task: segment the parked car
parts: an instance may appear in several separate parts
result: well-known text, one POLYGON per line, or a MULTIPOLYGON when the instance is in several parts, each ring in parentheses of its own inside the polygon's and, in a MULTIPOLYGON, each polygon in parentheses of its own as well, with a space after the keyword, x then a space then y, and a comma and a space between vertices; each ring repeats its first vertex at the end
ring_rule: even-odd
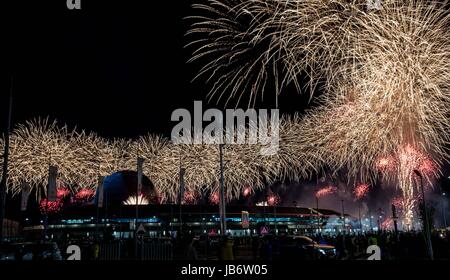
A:
POLYGON ((0 260, 62 260, 61 252, 55 242, 45 242, 41 243, 29 242, 23 243, 17 243, 7 244, 3 245, 0 249, 0 260))
POLYGON ((281 249, 281 257, 289 259, 332 259, 336 257, 336 250, 334 246, 324 244, 320 244, 316 242, 310 238, 306 236, 289 236, 282 242, 281 249))

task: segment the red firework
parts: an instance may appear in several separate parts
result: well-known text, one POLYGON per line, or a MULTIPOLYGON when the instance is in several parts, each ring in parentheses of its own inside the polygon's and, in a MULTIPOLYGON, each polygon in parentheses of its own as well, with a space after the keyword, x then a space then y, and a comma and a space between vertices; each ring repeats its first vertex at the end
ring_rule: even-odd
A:
POLYGON ((408 144, 400 148, 398 153, 399 155, 399 163, 402 169, 408 172, 410 177, 417 179, 414 171, 419 171, 425 180, 423 182, 425 187, 430 187, 430 179, 437 176, 437 172, 438 166, 428 155, 421 151, 417 149, 413 146, 408 144))
POLYGON ((358 185, 354 188, 353 193, 355 197, 355 200, 359 200, 366 196, 367 196, 368 192, 370 188, 368 184, 362 184, 358 185))
POLYGON ((91 189, 85 188, 81 188, 75 195, 75 200, 80 201, 87 201, 91 199, 92 199, 95 194, 95 192, 91 189))
POLYGON ((384 156, 377 159, 375 165, 377 170, 383 172, 389 172, 395 170, 397 163, 394 157, 390 156, 384 156))
POLYGON ((63 187, 59 187, 57 190, 57 197, 58 199, 62 199, 66 197, 70 194, 70 192, 67 188, 63 187))
POLYGON ((420 172, 426 177, 431 177, 435 176, 438 168, 437 164, 425 153, 417 149, 413 146, 408 144, 408 145, 403 146, 399 149, 398 154, 398 158, 399 164, 401 164, 411 172, 411 175, 413 175, 414 170, 418 170, 420 172))
POLYGON ((317 198, 318 198, 332 194, 336 193, 337 191, 337 187, 332 186, 328 186, 318 190, 315 194, 317 198))
POLYGON ((399 197, 395 197, 391 202, 392 206, 393 204, 397 210, 399 210, 403 208, 403 198, 399 197))
POLYGON ((190 191, 186 191, 185 193, 184 191, 184 198, 183 200, 184 204, 194 204, 196 203, 198 198, 198 194, 194 192, 190 191))
POLYGON ((433 176, 436 173, 437 167, 436 163, 432 160, 427 158, 428 159, 424 159, 420 165, 419 164, 418 170, 422 173, 429 177, 433 176))
POLYGON ((216 190, 216 192, 214 192, 210 195, 209 200, 210 203, 215 205, 219 204, 220 198, 219 194, 216 190))
POLYGON ((395 176, 395 174, 401 174, 404 185, 406 180, 413 179, 417 179, 414 171, 419 171, 425 180, 424 181, 424 187, 431 187, 431 180, 437 176, 439 165, 434 161, 424 152, 410 144, 406 144, 399 147, 395 153, 391 155, 380 157, 376 162, 376 166, 377 170, 385 173, 385 175, 395 176))
POLYGON ((252 191, 250 187, 245 187, 247 188, 244 188, 242 193, 244 197, 246 197, 250 195, 252 191))
POLYGON ((267 199, 267 204, 270 206, 275 206, 279 203, 281 199, 280 198, 277 194, 270 194, 267 199))
POLYGON ((394 223, 392 218, 386 218, 381 224, 381 229, 384 230, 392 230, 394 226, 394 223))
POLYGON ((42 215, 43 214, 53 214, 57 213, 62 210, 63 205, 62 201, 59 199, 58 199, 55 201, 49 201, 46 199, 42 199, 39 204, 39 209, 42 215))

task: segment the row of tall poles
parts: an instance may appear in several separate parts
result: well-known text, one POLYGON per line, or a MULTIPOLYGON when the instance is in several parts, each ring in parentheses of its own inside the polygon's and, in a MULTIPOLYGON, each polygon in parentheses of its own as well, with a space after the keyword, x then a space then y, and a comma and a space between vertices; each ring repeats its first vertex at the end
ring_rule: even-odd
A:
MULTIPOLYGON (((9 145, 11 130, 13 95, 13 76, 11 76, 9 96, 9 101, 6 133, 5 138, 5 143, 3 155, 3 164, 2 177, 0 185, 0 244, 3 243, 3 227, 4 227, 6 196, 8 172, 9 145)), ((226 221, 226 206, 225 195, 224 176, 223 153, 223 144, 219 144, 220 176, 219 206, 220 212, 220 222, 221 232, 224 236, 227 230, 226 221)), ((413 170, 420 179, 420 184, 422 196, 422 202, 424 214, 424 222, 428 251, 430 259, 433 259, 433 252, 431 240, 431 232, 425 199, 425 195, 423 187, 422 176, 418 170, 413 170)), ((137 225, 139 213, 138 211, 139 197, 142 186, 142 174, 139 174, 142 170, 143 159, 138 158, 138 179, 136 197, 136 210, 135 229, 137 229, 137 225)), ((181 161, 180 163, 180 196, 184 188, 184 183, 183 178, 185 170, 181 166, 181 161)), ((320 218, 318 201, 318 197, 316 197, 317 225, 319 232, 320 230, 320 218)), ((342 206, 342 212, 343 230, 345 234, 345 219, 344 200, 341 200, 342 206)), ((395 209, 393 206, 393 216, 395 225, 395 229, 397 233, 395 209)), ((359 216, 360 228, 362 229, 361 215, 359 210, 359 216)), ((181 205, 182 197, 180 197, 180 222, 181 225, 181 205)))
MULTIPOLYGON (((225 236, 227 231, 226 218, 226 203, 225 192, 224 173, 223 150, 224 144, 219 144, 219 163, 220 173, 219 196, 219 206, 220 226, 221 234, 225 236)), ((179 188, 179 195, 178 199, 179 207, 179 214, 180 234, 182 231, 182 208, 183 196, 185 188, 184 183, 184 177, 186 170, 182 167, 181 156, 180 157, 179 188)))
MULTIPOLYGON (((6 134, 5 137, 5 143, 3 155, 3 165, 2 176, 0 186, 0 245, 3 241, 3 230, 5 215, 5 211, 8 171, 9 143, 11 133, 13 90, 13 77, 11 76, 8 113, 6 134)), ((222 234, 225 234, 227 229, 226 224, 226 208, 224 180, 223 149, 223 144, 219 144, 220 160, 220 193, 219 191, 220 200, 219 204, 220 210, 220 214, 221 230, 222 234)), ((142 174, 138 173, 142 171, 143 158, 138 158, 137 166, 138 174, 138 179, 136 197, 136 208, 135 229, 137 225, 139 213, 139 197, 142 186, 142 174)), ((180 166, 180 195, 184 188, 183 178, 185 170, 180 166)), ((182 198, 180 198, 180 225, 181 223, 181 204, 182 198)), ((97 215, 97 225, 98 223, 98 213, 97 215)))
POLYGON ((226 206, 225 193, 224 178, 224 174, 223 153, 223 144, 220 144, 219 147, 220 172, 220 186, 219 199, 220 217, 221 235, 226 235, 227 226, 226 225, 226 206))
POLYGON ((11 76, 10 85, 9 98, 9 102, 7 122, 7 126, 5 138, 5 143, 3 155, 3 164, 2 177, 0 185, 0 244, 2 244, 4 239, 3 237, 4 227, 5 214, 6 202, 7 180, 8 176, 8 165, 9 149, 9 145, 11 130, 12 109, 13 95, 13 76, 11 76))

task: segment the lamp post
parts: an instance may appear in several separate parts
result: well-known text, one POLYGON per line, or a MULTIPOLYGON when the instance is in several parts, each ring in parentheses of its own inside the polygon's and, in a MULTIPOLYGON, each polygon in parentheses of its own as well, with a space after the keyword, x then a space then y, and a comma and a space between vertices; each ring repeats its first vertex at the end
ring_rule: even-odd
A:
POLYGON ((342 210, 342 216, 343 230, 343 234, 344 234, 346 230, 345 225, 345 213, 344 204, 344 200, 341 200, 342 210))
POLYGON ((358 207, 359 220, 360 230, 361 235, 363 231, 362 223, 361 212, 361 204, 359 204, 358 207))
POLYGON ((317 222, 317 231, 319 235, 321 234, 320 225, 320 220, 319 205, 319 199, 317 195, 315 196, 316 198, 316 206, 317 222))
POLYGON ((345 226, 345 212, 344 205, 344 201, 342 198, 341 202, 342 206, 342 213, 343 229, 342 239, 343 241, 343 247, 344 251, 346 250, 345 241, 345 231, 346 233, 345 226))
POLYGON ((429 219, 427 211, 426 204, 425 195, 423 185, 423 179, 421 174, 418 170, 414 170, 414 172, 420 179, 420 186, 422 197, 422 202, 424 214, 425 229, 427 244, 429 257, 432 261, 434 259, 431 238, 431 234, 430 227, 428 219, 429 219))
POLYGON ((180 229, 179 236, 181 236, 183 231, 182 212, 182 206, 184 195, 185 188, 184 183, 184 177, 186 170, 186 169, 181 167, 181 163, 180 161, 179 180, 179 185, 180 185, 178 201, 179 207, 179 227, 180 229))
POLYGON ((223 148, 224 144, 219 144, 220 167, 220 190, 219 195, 220 221, 221 231, 222 235, 226 235, 227 228, 226 223, 226 214, 225 197, 224 174, 223 153, 223 148))
POLYGON ((378 210, 378 217, 377 221, 378 227, 378 233, 380 233, 382 229, 382 210, 380 207, 378 210))
MULTIPOLYGON (((278 196, 274 194, 269 194, 271 195, 267 195, 267 197, 266 202, 268 206, 272 206, 273 208, 274 225, 275 231, 276 236, 278 231, 277 224, 277 220, 276 207, 279 201, 278 196)), ((270 222, 269 223, 270 225, 270 222)))
POLYGON ((11 128, 12 111, 13 89, 13 76, 11 76, 9 100, 8 115, 6 132, 5 139, 5 143, 3 157, 3 166, 2 177, 0 185, 0 244, 4 243, 3 242, 4 220, 5 216, 6 200, 7 180, 8 174, 8 167, 9 147, 11 128))
POLYGON ((395 235, 397 242, 399 239, 398 230, 397 219, 398 219, 395 205, 393 203, 392 205, 392 217, 394 225, 394 229, 395 235))
POLYGON ((276 206, 276 202, 273 206, 274 210, 273 208, 274 212, 274 221, 275 231, 275 235, 278 235, 277 219, 276 206))
POLYGON ((142 188, 143 167, 144 159, 139 157, 137 159, 137 178, 136 191, 135 216, 134 230, 135 244, 135 258, 138 259, 138 257, 143 257, 141 256, 143 255, 138 253, 139 242, 138 238, 139 238, 138 234, 139 206, 139 199, 141 194, 142 188))
POLYGON ((443 197, 442 202, 442 211, 444 224, 444 228, 447 229, 446 214, 445 200, 446 194, 444 191, 442 194, 443 197))
POLYGON ((100 207, 103 207, 103 203, 104 185, 104 178, 103 176, 99 176, 98 180, 96 208, 96 238, 98 242, 100 240, 99 227, 99 211, 100 207))
POLYGON ((372 222, 373 219, 373 215, 372 217, 371 212, 369 212, 370 218, 370 231, 373 232, 373 220, 372 222))

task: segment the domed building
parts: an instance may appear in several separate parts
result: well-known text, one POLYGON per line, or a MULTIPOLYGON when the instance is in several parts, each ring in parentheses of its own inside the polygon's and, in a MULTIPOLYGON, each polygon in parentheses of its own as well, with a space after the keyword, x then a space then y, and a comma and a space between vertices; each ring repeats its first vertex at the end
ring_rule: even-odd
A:
MULTIPOLYGON (((104 192, 104 204, 108 204, 111 206, 116 206, 121 204, 128 205, 136 205, 137 181, 137 173, 134 171, 121 171, 105 177, 103 186, 104 192)), ((138 201, 138 204, 143 205, 153 203, 157 203, 157 199, 158 195, 154 186, 150 179, 144 175, 142 179, 142 186, 138 201)), ((98 192, 98 188, 93 203, 97 206, 98 192)))
MULTIPOLYGON (((201 195, 194 205, 190 202, 166 204, 160 204, 155 186, 148 177, 143 176, 141 193, 137 197, 137 171, 120 171, 105 177, 103 187, 103 204, 98 204, 99 193, 98 189, 89 203, 72 205, 55 214, 48 216, 48 228, 47 233, 49 237, 72 239, 99 237, 104 240, 133 238, 137 228, 144 228, 146 237, 178 235, 180 230, 195 234, 206 234, 213 235, 220 234, 220 222, 219 205, 209 202, 207 194, 201 195)), ((333 210, 297 207, 260 205, 249 200, 247 202, 237 201, 227 202, 226 209, 227 233, 233 235, 265 234, 264 232, 304 233, 318 231, 317 217, 320 217, 320 226, 325 230, 337 231, 342 227, 341 214, 333 210), (247 220, 245 227, 242 221, 247 220)), ((349 219, 348 228, 354 228, 355 221, 346 214, 349 219)))

